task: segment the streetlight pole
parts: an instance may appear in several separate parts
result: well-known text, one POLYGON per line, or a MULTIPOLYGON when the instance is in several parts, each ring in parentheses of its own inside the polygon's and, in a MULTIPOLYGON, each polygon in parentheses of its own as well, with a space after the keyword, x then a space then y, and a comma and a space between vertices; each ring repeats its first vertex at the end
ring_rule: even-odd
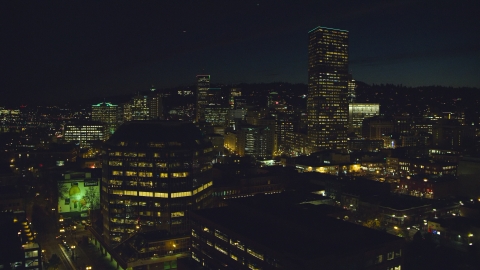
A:
POLYGON ((71 246, 72 252, 72 259, 75 260, 75 255, 74 251, 75 249, 75 245, 73 245, 71 246))

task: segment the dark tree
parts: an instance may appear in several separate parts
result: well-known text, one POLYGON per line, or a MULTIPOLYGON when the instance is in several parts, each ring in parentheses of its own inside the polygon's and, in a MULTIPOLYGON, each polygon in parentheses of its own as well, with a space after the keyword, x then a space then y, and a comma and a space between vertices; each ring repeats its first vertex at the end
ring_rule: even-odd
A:
POLYGON ((416 244, 420 244, 423 240, 423 237, 421 232, 419 231, 418 231, 414 234, 413 238, 413 242, 416 244))
POLYGON ((52 255, 49 261, 49 268, 51 267, 53 269, 58 269, 58 268, 60 264, 60 259, 57 254, 52 254, 52 255))

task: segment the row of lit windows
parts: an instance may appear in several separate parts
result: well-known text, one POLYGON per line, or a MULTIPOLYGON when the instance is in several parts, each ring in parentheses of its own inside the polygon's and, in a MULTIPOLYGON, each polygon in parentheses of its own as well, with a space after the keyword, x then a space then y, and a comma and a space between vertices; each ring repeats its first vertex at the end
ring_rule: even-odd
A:
POLYGON ((129 152, 111 152, 110 151, 109 156, 117 156, 134 157, 146 157, 146 153, 129 152))
MULTIPOLYGON (((127 164, 131 167, 147 167, 151 168, 153 167, 153 163, 149 162, 130 162, 127 164)), ((123 162, 121 161, 115 160, 111 160, 107 163, 111 166, 123 166, 123 162)), ((167 163, 165 162, 156 162, 155 164, 156 168, 167 168, 167 163)), ((175 162, 176 163, 171 163, 169 164, 171 168, 180 167, 188 167, 189 163, 185 163, 187 164, 185 166, 181 166, 181 163, 175 162)))
MULTIPOLYGON (((146 153, 126 152, 111 152, 110 151, 109 156, 113 156, 122 157, 120 156, 129 157, 146 157, 146 153)), ((171 152, 167 153, 153 153, 153 157, 157 158, 161 157, 165 157, 169 155, 172 157, 189 157, 192 155, 189 153, 180 153, 171 152)), ((211 152, 213 148, 209 148, 204 150, 205 154, 207 152, 211 152)), ((198 156, 198 152, 195 152, 195 156, 198 156)))
POLYGON ((66 131, 75 130, 98 130, 104 127, 102 126, 104 125, 99 125, 101 126, 94 126, 80 127, 70 126, 66 126, 65 129, 66 131))
MULTIPOLYGON (((123 190, 110 189, 110 194, 118 195, 135 196, 150 197, 154 197, 154 192, 135 191, 123 190)), ((166 194, 165 197, 168 197, 168 193, 155 193, 155 197, 163 197, 163 196, 159 194, 166 194)))
MULTIPOLYGON (((143 177, 153 177, 153 172, 143 172, 129 171, 125 171, 125 173, 122 171, 113 170, 112 173, 113 176, 124 176, 122 175, 136 177, 134 176, 143 177)), ((187 172, 176 172, 174 173, 170 173, 170 178, 183 178, 188 176, 190 174, 187 172)), ((169 174, 167 173, 159 173, 158 176, 160 178, 168 178, 169 174)))
POLYGON ((67 140, 102 140, 103 138, 103 134, 95 135, 90 134, 88 135, 67 135, 67 133, 64 137, 66 141, 67 140))
MULTIPOLYGON (((118 190, 114 189, 110 189, 110 194, 119 195, 131 196, 150 197, 164 198, 168 198, 169 193, 152 192, 140 191, 118 190)), ((174 198, 187 197, 194 195, 209 187, 213 184, 213 182, 209 182, 192 191, 178 192, 174 192, 170 193, 170 198, 174 198)))
MULTIPOLYGON (((118 197, 122 199, 118 199, 118 198, 115 200, 110 200, 110 204, 118 204, 128 206, 145 206, 148 204, 144 201, 138 201, 130 199, 123 199, 124 198, 128 198, 126 197, 118 197)), ((162 205, 158 202, 155 202, 154 205, 155 207, 159 207, 162 205)), ((115 213, 115 210, 117 209, 112 209, 112 212, 115 213)))
POLYGON ((229 242, 228 236, 225 234, 224 234, 218 230, 215 230, 215 231, 214 235, 218 238, 226 242, 229 242))
MULTIPOLYGON (((110 182, 108 182, 110 188, 123 187, 121 186, 134 187, 144 187, 149 189, 153 189, 154 185, 152 181, 142 181, 136 180, 130 181, 114 180, 110 180, 110 182)), ((164 188, 168 187, 168 183, 159 183, 159 185, 157 186, 164 188)), ((174 183, 174 185, 185 186, 186 186, 186 182, 182 182, 178 183, 174 183)))
POLYGON ((193 195, 197 194, 198 193, 211 186, 212 186, 213 182, 211 181, 199 187, 193 191, 193 195))
MULTIPOLYGON (((223 233, 218 230, 214 230, 214 235, 218 238, 234 246, 243 251, 247 250, 247 253, 263 261, 264 260, 264 256, 261 252, 256 251, 250 247, 246 248, 245 247, 240 241, 236 241, 228 238, 228 235, 227 235, 223 233)), ((217 243, 215 243, 215 248, 221 252, 226 255, 228 255, 228 252, 227 248, 223 247, 217 243)), ((198 238, 198 234, 196 233, 194 229, 192 229, 192 236, 198 238)), ((210 232, 209 228, 204 226, 203 230, 206 232, 210 232)), ((207 240, 210 244, 211 244, 211 242, 207 240)))
POLYGON ((215 249, 216 249, 222 253, 228 256, 228 252, 226 248, 221 246, 222 245, 220 245, 216 243, 215 244, 215 249))

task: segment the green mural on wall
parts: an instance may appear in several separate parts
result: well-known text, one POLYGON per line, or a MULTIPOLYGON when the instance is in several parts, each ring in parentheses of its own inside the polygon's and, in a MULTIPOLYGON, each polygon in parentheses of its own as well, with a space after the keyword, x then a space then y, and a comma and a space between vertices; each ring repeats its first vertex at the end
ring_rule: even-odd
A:
POLYGON ((99 184, 98 180, 88 179, 90 180, 75 180, 58 182, 58 192, 59 196, 58 201, 58 209, 59 213, 76 212, 82 212, 90 210, 95 210, 100 208, 100 193, 99 184))

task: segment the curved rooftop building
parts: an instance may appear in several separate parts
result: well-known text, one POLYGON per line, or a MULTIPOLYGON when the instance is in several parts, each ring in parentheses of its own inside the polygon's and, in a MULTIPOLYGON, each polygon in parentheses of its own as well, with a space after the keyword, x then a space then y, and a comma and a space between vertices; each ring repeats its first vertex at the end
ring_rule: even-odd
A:
POLYGON ((134 121, 123 124, 110 138, 104 145, 103 173, 101 188, 101 200, 103 215, 104 237, 107 245, 114 245, 126 239, 133 234, 140 231, 166 230, 172 233, 181 233, 187 230, 187 210, 207 207, 209 203, 212 182, 211 173, 213 153, 211 144, 208 140, 194 124, 185 122, 167 121, 134 121))

